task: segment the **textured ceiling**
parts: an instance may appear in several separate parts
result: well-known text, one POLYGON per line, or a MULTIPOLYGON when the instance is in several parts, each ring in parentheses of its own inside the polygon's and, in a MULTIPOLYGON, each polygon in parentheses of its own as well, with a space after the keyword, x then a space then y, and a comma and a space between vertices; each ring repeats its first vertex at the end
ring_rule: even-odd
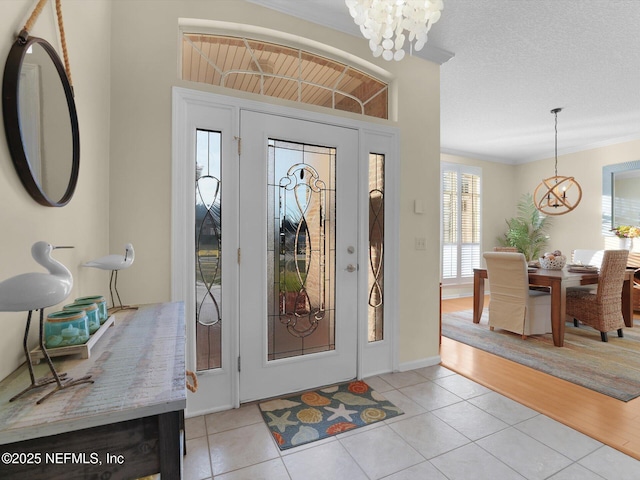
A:
MULTIPOLYGON (((441 148, 443 152, 514 164, 554 156, 554 118, 550 110, 557 107, 564 108, 558 115, 558 153, 562 154, 640 138, 640 0, 444 0, 445 5, 441 20, 433 26, 427 47, 417 55, 443 64, 441 70, 441 148)), ((248 0, 261 5, 361 37, 342 0, 248 0)))

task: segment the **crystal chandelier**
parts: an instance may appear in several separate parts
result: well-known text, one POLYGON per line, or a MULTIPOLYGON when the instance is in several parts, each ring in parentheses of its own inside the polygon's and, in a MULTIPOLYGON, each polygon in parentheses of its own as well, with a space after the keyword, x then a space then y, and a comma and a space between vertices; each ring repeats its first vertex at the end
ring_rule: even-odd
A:
POLYGON ((427 42, 427 34, 433 24, 440 19, 443 4, 443 0, 344 0, 357 26, 359 26, 364 37, 369 40, 369 45, 375 58, 381 56, 386 60, 401 60, 405 55, 403 48, 407 35, 412 48, 419 52, 427 42))
POLYGON ((543 213, 550 215, 561 215, 572 211, 580 203, 582 196, 582 191, 580 185, 573 177, 559 176, 557 172, 557 165, 558 161, 557 154, 557 115, 563 108, 556 108, 551 110, 555 117, 555 176, 545 179, 539 184, 534 192, 534 200, 536 208, 543 213))

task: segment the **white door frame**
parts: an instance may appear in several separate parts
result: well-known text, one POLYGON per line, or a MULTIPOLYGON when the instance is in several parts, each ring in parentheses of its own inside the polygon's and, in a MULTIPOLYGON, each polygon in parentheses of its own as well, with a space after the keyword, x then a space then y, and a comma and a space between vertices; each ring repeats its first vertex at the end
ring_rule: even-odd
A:
MULTIPOLYGON (((239 133, 239 112, 243 109, 357 129, 359 133, 359 230, 357 247, 359 268, 358 275, 358 353, 357 377, 361 378, 397 370, 398 366, 397 354, 399 310, 398 300, 399 228, 399 132, 397 128, 340 117, 173 86, 172 143, 172 206, 171 301, 184 301, 187 326, 187 369, 195 372, 195 328, 190 319, 195 318, 195 280, 194 259, 191 253, 194 243, 195 128, 206 128, 222 132, 223 154, 236 155, 235 143, 239 133), (367 339, 368 229, 368 153, 385 154, 385 297, 384 301, 385 339, 371 344, 367 339)), ((231 278, 231 282, 225 281, 226 304, 232 303, 225 315, 229 336, 223 352, 223 369, 199 374, 199 384, 207 391, 206 395, 189 393, 187 397, 187 417, 239 407, 239 377, 236 360, 239 355, 238 263, 223 263, 223 274, 231 278), (225 388, 213 387, 216 381, 225 383, 225 388)), ((222 230, 227 253, 235 252, 239 245, 237 228, 231 231, 222 230)), ((239 169, 224 172, 224 182, 239 185, 239 169)), ((234 202, 225 202, 223 215, 237 215, 239 198, 234 202)))

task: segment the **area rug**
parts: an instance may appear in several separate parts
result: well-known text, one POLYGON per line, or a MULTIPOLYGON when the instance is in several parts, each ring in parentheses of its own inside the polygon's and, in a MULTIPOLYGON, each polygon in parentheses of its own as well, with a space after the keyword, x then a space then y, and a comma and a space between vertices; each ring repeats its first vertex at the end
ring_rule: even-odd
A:
POLYGON ((346 431, 377 422, 403 414, 402 411, 363 381, 355 381, 260 403, 259 407, 264 419, 280 449, 283 450, 339 434, 346 431))
POLYGON ((566 323, 564 343, 564 347, 554 347, 551 334, 530 336, 524 341, 520 335, 498 329, 490 331, 488 325, 488 310, 485 309, 479 324, 473 324, 471 310, 442 314, 442 335, 449 338, 502 357, 609 396, 626 402, 640 396, 640 324, 637 320, 634 328, 624 328, 624 338, 618 338, 616 332, 609 333, 609 342, 601 342, 599 332, 586 326, 574 327, 572 323, 566 323))

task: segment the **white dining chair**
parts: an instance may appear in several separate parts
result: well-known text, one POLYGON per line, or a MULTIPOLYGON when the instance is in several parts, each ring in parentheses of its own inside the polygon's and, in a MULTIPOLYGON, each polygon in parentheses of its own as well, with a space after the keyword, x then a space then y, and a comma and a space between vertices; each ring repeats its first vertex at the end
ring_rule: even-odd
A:
POLYGON ((485 252, 483 256, 487 266, 488 281, 490 286, 489 323, 491 330, 498 328, 520 334, 524 338, 529 335, 551 333, 551 296, 548 292, 529 289, 528 276, 528 267, 525 257, 522 253, 500 252, 485 252))
POLYGON ((604 254, 604 250, 577 249, 572 251, 572 257, 571 262, 572 264, 591 265, 600 268, 603 258, 604 254))

